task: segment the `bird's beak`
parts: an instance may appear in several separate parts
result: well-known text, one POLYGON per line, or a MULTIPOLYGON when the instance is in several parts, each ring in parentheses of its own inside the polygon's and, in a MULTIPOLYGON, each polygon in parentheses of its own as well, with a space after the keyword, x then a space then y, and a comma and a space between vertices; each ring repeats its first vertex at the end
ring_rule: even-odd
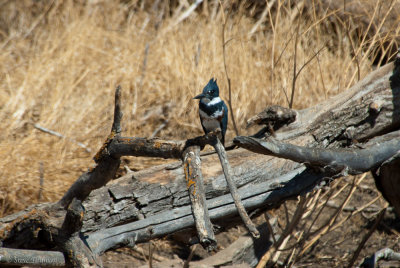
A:
POLYGON ((202 93, 198 95, 193 98, 194 99, 201 99, 205 97, 206 96, 202 93))

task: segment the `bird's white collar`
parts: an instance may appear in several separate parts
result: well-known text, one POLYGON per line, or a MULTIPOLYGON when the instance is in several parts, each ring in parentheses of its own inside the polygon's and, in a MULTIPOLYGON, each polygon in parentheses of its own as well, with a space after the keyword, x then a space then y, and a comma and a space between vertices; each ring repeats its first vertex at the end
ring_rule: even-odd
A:
POLYGON ((221 101, 220 97, 215 97, 217 98, 213 98, 211 101, 205 98, 200 101, 202 102, 208 106, 210 106, 220 103, 222 100, 221 101))

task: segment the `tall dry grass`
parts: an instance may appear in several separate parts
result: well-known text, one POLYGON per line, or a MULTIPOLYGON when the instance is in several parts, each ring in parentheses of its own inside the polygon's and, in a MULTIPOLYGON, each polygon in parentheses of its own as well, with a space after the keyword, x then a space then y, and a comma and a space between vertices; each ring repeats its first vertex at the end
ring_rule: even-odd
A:
MULTIPOLYGON (((178 16, 189 7, 182 1, 175 6, 167 6, 168 1, 151 1, 145 5, 138 1, 7 1, 3 3, 0 22, 0 160, 0 216, 16 211, 36 202, 55 201, 80 174, 93 164, 92 157, 111 129, 114 89, 119 83, 123 89, 123 136, 150 136, 161 123, 168 119, 168 124, 156 135, 168 139, 185 139, 202 133, 197 113, 197 103, 191 98, 201 90, 211 77, 217 77, 223 99, 227 99, 228 94, 222 54, 222 11, 217 1, 207 1, 208 7, 199 8, 185 20, 176 24, 178 16), (40 161, 44 168, 43 200, 38 200, 40 161), (56 131, 69 138, 63 139, 39 131, 34 124, 56 131), (70 139, 77 140, 93 150, 90 154, 70 139)), ((286 94, 290 98, 295 57, 297 71, 304 66, 295 83, 294 109, 305 108, 340 92, 356 82, 358 72, 361 78, 373 69, 369 57, 354 57, 354 52, 365 45, 344 32, 334 30, 339 26, 331 21, 326 14, 316 14, 292 3, 276 1, 258 28, 254 28, 260 16, 253 16, 245 1, 231 5, 225 1, 224 16, 228 19, 225 30, 227 70, 232 81, 232 99, 234 114, 242 135, 247 133, 244 128, 246 119, 271 104, 288 105, 286 94), (233 5, 234 11, 228 12, 233 5)), ((139 169, 149 164, 140 159, 132 159, 131 168, 139 169)), ((228 140, 235 135, 230 124, 227 133, 228 140)))

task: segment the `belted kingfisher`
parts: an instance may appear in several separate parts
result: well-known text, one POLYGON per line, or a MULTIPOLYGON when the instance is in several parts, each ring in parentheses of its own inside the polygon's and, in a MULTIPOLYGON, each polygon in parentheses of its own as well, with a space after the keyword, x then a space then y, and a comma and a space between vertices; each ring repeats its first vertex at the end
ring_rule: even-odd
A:
POLYGON ((217 84, 216 79, 212 78, 204 88, 202 93, 193 98, 196 99, 200 99, 199 106, 199 113, 202 126, 205 133, 206 134, 219 128, 221 131, 222 136, 221 136, 220 140, 224 146, 225 134, 227 129, 228 119, 228 109, 224 101, 220 99, 219 94, 219 89, 217 84))

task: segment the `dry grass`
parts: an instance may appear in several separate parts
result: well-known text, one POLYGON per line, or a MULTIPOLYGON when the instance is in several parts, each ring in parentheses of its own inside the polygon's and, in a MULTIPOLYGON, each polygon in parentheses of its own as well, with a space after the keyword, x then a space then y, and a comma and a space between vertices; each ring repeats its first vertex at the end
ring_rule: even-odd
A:
MULTIPOLYGON (((89 1, 85 4, 74 1, 6 1, 1 4, 0 33, 0 157, 0 216, 14 212, 38 201, 39 181, 39 162, 44 163, 44 182, 43 201, 55 201, 79 175, 92 165, 92 157, 107 135, 111 126, 114 88, 119 84, 123 87, 123 134, 127 136, 149 136, 167 118, 168 124, 157 136, 182 140, 202 133, 197 116, 197 106, 192 97, 199 92, 212 76, 217 78, 224 100, 228 95, 223 63, 221 38, 222 30, 222 12, 214 7, 218 1, 208 1, 209 10, 199 9, 186 20, 175 25, 178 14, 168 13, 167 1, 161 1, 158 7, 142 6, 134 1, 89 1), (73 142, 41 132, 33 127, 34 122, 85 144, 94 152, 88 153, 73 142), (144 51, 148 44, 148 55, 144 51)), ((300 16, 301 8, 278 1, 265 18, 265 22, 250 35, 257 20, 246 8, 245 4, 237 5, 235 11, 228 14, 228 4, 225 13, 228 22, 225 31, 228 72, 232 81, 232 100, 238 126, 244 135, 245 120, 270 104, 288 105, 284 92, 291 96, 295 48, 297 71, 310 59, 315 57, 302 71, 297 80, 294 108, 305 108, 336 94, 356 82, 358 70, 361 78, 372 69, 369 57, 353 57, 352 53, 365 44, 357 40, 353 40, 344 32, 334 31, 334 26, 324 15, 312 14, 309 10, 307 16, 300 16)), ((144 168, 148 163, 132 161, 135 168, 144 168)), ((232 138, 234 134, 230 125, 227 138, 232 138)))

